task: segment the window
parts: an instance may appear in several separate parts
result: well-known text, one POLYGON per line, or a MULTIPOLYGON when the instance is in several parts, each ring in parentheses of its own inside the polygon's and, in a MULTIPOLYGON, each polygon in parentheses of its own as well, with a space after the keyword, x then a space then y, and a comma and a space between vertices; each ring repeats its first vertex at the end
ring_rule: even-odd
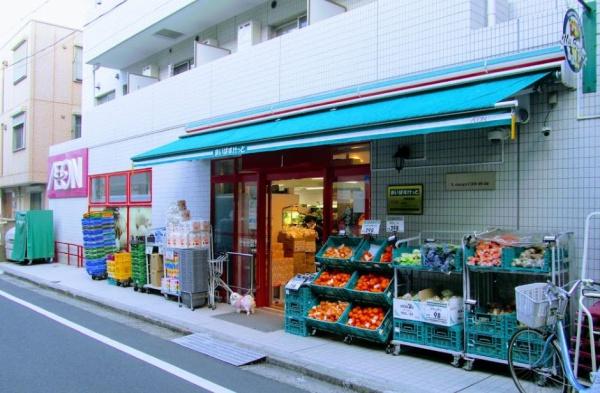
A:
POLYGON ((81 115, 77 114, 74 114, 73 117, 72 134, 72 138, 74 139, 81 138, 81 115))
POLYGON ((91 186, 90 203, 106 203, 106 179, 104 175, 99 177, 95 177, 91 178, 91 186))
POLYGON ((127 189, 126 185, 127 181, 127 175, 123 174, 124 175, 113 175, 109 176, 109 203, 123 203, 127 202, 127 189))
POLYGON ((113 89, 112 91, 96 97, 96 105, 100 105, 115 99, 115 92, 113 89))
POLYGON ((13 140, 13 151, 16 151, 20 150, 25 149, 25 113, 23 112, 12 118, 13 140))
POLYGON ((302 15, 291 20, 273 28, 274 36, 277 37, 287 34, 299 29, 303 28, 307 26, 307 15, 302 15))
POLYGON ((42 193, 40 192, 31 192, 30 195, 30 210, 41 210, 42 208, 42 193))
POLYGON ((73 57, 73 80, 78 82, 82 81, 83 66, 82 55, 83 48, 80 46, 74 46, 73 48, 74 52, 73 57))
POLYGON ((191 60, 187 60, 185 61, 174 65, 172 69, 172 76, 174 76, 187 71, 191 68, 191 64, 192 62, 191 60))
POLYGON ((151 177, 149 171, 133 173, 130 176, 130 202, 134 203, 137 202, 149 202, 151 199, 151 177))
POLYGON ((27 72, 27 41, 23 41, 17 46, 13 50, 13 83, 16 84, 22 80, 26 78, 27 72))

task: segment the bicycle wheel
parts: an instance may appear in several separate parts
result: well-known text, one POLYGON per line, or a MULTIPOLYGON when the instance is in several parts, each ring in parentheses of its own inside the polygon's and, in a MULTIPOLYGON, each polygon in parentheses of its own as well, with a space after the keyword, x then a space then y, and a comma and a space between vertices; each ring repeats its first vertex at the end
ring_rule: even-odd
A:
POLYGON ((508 362, 512 378, 520 393, 545 392, 552 393, 567 392, 568 382, 564 374, 562 358, 554 340, 546 345, 544 334, 537 330, 525 328, 516 332, 512 337, 509 343, 508 352, 508 362))

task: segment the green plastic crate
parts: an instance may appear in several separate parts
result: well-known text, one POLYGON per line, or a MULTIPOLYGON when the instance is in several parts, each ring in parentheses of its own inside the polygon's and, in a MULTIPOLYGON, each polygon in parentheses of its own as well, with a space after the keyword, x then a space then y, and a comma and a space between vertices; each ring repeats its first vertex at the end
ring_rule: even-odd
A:
POLYGON ((324 246, 318 252, 315 257, 316 259, 321 265, 326 266, 345 268, 351 268, 355 266, 355 264, 351 262, 352 257, 356 253, 356 249, 360 244, 363 240, 360 238, 349 237, 343 236, 330 236, 324 246), (350 247, 353 249, 353 254, 349 258, 345 259, 332 258, 324 257, 325 250, 330 247, 338 247, 343 244, 350 247))
POLYGON ((309 311, 317 302, 316 298, 312 297, 305 300, 296 301, 285 298, 285 315, 290 316, 303 317, 307 315, 309 311))
POLYGON ((393 296, 393 292, 392 290, 394 282, 393 276, 390 278, 390 282, 384 292, 374 292, 360 291, 354 289, 360 277, 364 273, 358 272, 353 275, 346 286, 347 294, 347 299, 353 301, 357 301, 387 306, 392 305, 393 296))
POLYGON ((329 322, 311 318, 307 317, 305 318, 307 326, 315 329, 332 333, 342 335, 346 333, 345 324, 340 323, 343 319, 349 312, 351 306, 350 303, 344 312, 343 312, 338 321, 334 322, 329 322))
POLYGON ((352 275, 344 287, 334 287, 319 285, 314 284, 324 271, 340 270, 344 269, 332 269, 324 269, 319 272, 315 277, 313 281, 310 285, 312 292, 321 296, 342 300, 349 300, 349 291, 347 291, 348 284, 352 281, 353 277, 359 273, 346 270, 344 270, 352 275))
MULTIPOLYGON (((513 347, 513 361, 520 362, 526 364, 530 364, 541 361, 542 353, 545 343, 538 334, 533 333, 523 335, 517 340, 513 347)), ((549 356, 545 355, 549 359, 545 359, 549 362, 551 360, 549 356)))
POLYGON ((496 335, 502 336, 505 332, 506 318, 509 314, 495 315, 489 313, 465 311, 466 328, 468 332, 496 335))
POLYGON ((393 249, 392 266, 395 268, 403 270, 424 270, 422 263, 422 254, 421 257, 421 262, 417 265, 407 265, 401 264, 396 260, 404 253, 413 253, 414 250, 419 250, 420 253, 420 247, 413 247, 401 246, 403 247, 393 249))
POLYGON ((538 267, 528 267, 512 266, 512 261, 520 256, 522 252, 526 250, 529 247, 504 247, 502 250, 502 262, 503 268, 509 271, 522 272, 533 272, 546 273, 550 271, 552 267, 552 253, 551 249, 546 248, 544 251, 544 261, 542 266, 538 267))
POLYGON ((391 308, 387 310, 383 320, 379 327, 375 330, 365 329, 347 325, 347 322, 349 317, 350 311, 354 306, 352 303, 337 323, 343 326, 342 330, 344 330, 346 334, 363 339, 379 343, 386 343, 390 341, 393 325, 391 308))
POLYGON ((376 239, 371 241, 363 240, 356 249, 351 259, 351 262, 355 267, 366 270, 379 271, 387 272, 393 269, 392 263, 380 262, 381 257, 387 245, 387 239, 376 239), (371 248, 373 244, 379 247, 371 262, 367 262, 361 261, 362 255, 371 248))
POLYGON ((300 336, 309 336, 309 330, 306 321, 305 317, 287 316, 284 319, 284 331, 287 333, 300 336))
POLYGON ((424 324, 426 335, 426 343, 431 346, 457 352, 461 352, 464 350, 463 341, 463 324, 459 324, 451 326, 443 326, 426 323, 424 324))
POLYGON ((426 345, 426 337, 424 324, 423 322, 400 319, 393 319, 393 339, 399 341, 408 342, 422 345, 426 345))
POLYGON ((466 353, 477 355, 506 360, 507 358, 507 341, 502 337, 487 334, 473 333, 468 332, 466 340, 466 353))

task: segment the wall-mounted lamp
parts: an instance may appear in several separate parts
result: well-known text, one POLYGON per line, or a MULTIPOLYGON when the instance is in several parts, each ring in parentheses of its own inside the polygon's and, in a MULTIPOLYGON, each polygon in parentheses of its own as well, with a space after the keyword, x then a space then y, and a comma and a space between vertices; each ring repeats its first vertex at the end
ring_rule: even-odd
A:
POLYGON ((404 168, 405 160, 409 158, 411 153, 410 148, 410 147, 406 145, 401 145, 403 146, 399 146, 397 151, 396 152, 393 156, 395 169, 399 172, 404 168))

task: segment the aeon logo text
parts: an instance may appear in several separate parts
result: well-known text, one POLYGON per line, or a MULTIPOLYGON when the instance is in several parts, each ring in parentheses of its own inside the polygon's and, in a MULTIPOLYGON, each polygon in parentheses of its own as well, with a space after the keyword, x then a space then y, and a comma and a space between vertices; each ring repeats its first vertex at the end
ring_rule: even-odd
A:
POLYGON ((84 186, 83 179, 83 157, 79 157, 75 158, 69 159, 52 163, 51 171, 49 175, 47 190, 64 190, 81 188, 84 186))

